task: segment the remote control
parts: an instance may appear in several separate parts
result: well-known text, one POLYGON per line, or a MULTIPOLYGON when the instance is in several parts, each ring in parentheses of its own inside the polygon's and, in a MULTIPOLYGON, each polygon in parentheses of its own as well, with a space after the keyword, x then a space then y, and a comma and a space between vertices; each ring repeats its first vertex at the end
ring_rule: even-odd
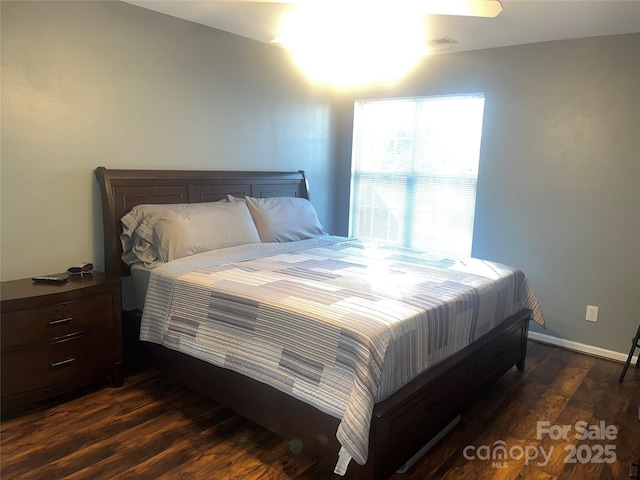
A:
POLYGON ((69 277, 55 276, 38 276, 31 279, 35 282, 44 283, 62 283, 67 281, 69 277))

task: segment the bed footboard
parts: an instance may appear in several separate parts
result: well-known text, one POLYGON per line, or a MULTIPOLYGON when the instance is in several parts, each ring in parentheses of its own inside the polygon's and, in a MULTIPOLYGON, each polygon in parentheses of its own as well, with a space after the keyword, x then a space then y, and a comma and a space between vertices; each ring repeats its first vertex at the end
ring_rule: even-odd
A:
POLYGON ((377 404, 374 410, 370 439, 369 460, 364 467, 352 463, 353 471, 363 470, 357 478, 384 479, 390 476, 469 406, 482 391, 515 365, 524 366, 526 352, 530 310, 524 310, 512 316, 497 328, 463 350, 432 368, 389 398, 377 404))
MULTIPOLYGON (((388 478, 454 419, 466 409, 483 390, 515 365, 521 370, 524 366, 530 311, 522 310, 508 319, 498 327, 456 354, 428 370, 390 397, 375 405, 371 427, 368 464, 362 466, 352 461, 348 469, 348 478, 375 480, 388 478)), ((300 440, 306 449, 318 455, 331 465, 335 463, 340 446, 335 436, 339 420, 267 385, 231 371, 155 344, 140 341, 134 353, 141 356, 146 363, 166 373, 253 421, 285 438, 300 440)), ((130 321, 136 322, 135 312, 130 312, 124 316, 130 321)))

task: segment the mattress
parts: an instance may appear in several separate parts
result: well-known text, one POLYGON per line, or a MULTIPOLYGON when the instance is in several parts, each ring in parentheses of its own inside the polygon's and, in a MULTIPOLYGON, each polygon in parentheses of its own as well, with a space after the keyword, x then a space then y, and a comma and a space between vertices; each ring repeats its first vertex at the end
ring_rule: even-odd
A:
POLYGON ((533 310, 532 320, 545 324, 538 302, 525 275, 516 268, 472 258, 449 259, 431 253, 368 244, 352 239, 329 236, 279 244, 255 244, 207 252, 169 262, 150 271, 141 329, 141 340, 154 342, 261 381, 310 404, 341 420, 336 435, 342 447, 336 473, 343 473, 351 458, 364 465, 368 454, 369 426, 374 404, 388 397, 422 372, 459 351, 525 307, 533 310))
POLYGON ((141 263, 136 263, 131 265, 130 269, 132 282, 131 286, 134 308, 144 312, 145 300, 150 276, 152 269, 148 269, 141 263))

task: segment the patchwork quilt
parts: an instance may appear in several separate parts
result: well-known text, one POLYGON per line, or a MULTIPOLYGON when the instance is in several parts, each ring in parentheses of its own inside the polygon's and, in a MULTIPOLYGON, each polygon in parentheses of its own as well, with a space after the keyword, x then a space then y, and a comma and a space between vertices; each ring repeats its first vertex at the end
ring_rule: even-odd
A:
POLYGON ((342 237, 325 236, 296 242, 246 245, 208 252, 169 262, 154 269, 150 276, 141 329, 141 339, 162 345, 243 374, 281 390, 341 420, 336 435, 342 447, 336 473, 344 474, 351 458, 363 465, 367 459, 370 422, 374 404, 389 396, 426 369, 463 348, 524 307, 533 310, 532 320, 545 324, 530 283, 520 269, 472 258, 445 258, 432 253, 378 246, 342 237))

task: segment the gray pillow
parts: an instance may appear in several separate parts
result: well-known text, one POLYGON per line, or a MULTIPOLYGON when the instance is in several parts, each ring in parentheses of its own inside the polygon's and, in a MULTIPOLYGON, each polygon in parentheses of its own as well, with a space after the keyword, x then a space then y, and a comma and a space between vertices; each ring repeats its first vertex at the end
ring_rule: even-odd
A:
POLYGON ((128 264, 143 262, 148 268, 179 258, 220 248, 253 243, 260 243, 260 237, 246 205, 240 202, 229 203, 225 200, 218 202, 183 204, 153 205, 138 205, 122 218, 123 232, 120 237, 123 249, 123 261, 128 264))
POLYGON ((228 199, 232 201, 236 200, 236 203, 246 203, 257 229, 262 242, 288 242, 326 235, 314 208, 308 200, 302 198, 288 197, 257 198, 245 197, 245 202, 239 201, 229 195, 228 199))

